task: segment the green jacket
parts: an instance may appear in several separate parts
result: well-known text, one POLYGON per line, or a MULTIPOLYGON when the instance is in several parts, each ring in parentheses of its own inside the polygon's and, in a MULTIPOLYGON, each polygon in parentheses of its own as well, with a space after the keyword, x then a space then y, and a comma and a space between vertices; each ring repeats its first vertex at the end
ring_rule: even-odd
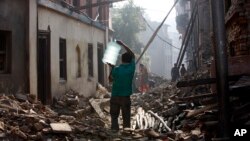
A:
POLYGON ((135 71, 135 61, 134 59, 128 64, 122 64, 118 66, 113 68, 111 73, 113 80, 112 92, 112 96, 130 96, 132 93, 132 83, 135 71))

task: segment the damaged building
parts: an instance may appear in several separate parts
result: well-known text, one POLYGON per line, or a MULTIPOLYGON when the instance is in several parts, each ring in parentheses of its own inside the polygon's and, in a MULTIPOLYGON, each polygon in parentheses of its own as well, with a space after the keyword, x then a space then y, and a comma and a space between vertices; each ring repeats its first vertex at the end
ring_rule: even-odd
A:
POLYGON ((0 2, 0 47, 1 51, 0 70, 1 93, 28 93, 37 94, 39 99, 44 103, 48 104, 52 102, 52 98, 57 96, 69 89, 73 89, 85 96, 89 96, 95 93, 96 89, 96 84, 99 83, 106 86, 106 78, 107 71, 101 60, 103 55, 106 44, 109 39, 109 19, 109 5, 105 1, 91 0, 15 0, 4 0, 0 2))
MULTIPOLYGON (((232 136, 231 132, 237 127, 244 127, 249 124, 249 110, 246 110, 249 104, 249 98, 246 98, 246 94, 249 93, 249 77, 250 73, 249 60, 249 15, 249 1, 233 0, 226 0, 222 1, 218 0, 196 0, 192 1, 188 0, 180 0, 176 9, 180 10, 176 18, 177 28, 183 39, 181 50, 178 57, 177 63, 179 67, 183 61, 185 53, 187 55, 186 59, 190 73, 186 80, 183 80, 177 83, 177 87, 181 88, 182 87, 193 89, 198 87, 203 88, 208 88, 207 93, 214 97, 214 102, 218 104, 218 108, 217 119, 219 123, 215 124, 218 128, 213 128, 218 136, 216 139, 230 140, 232 136), (182 10, 187 8, 191 8, 188 10, 182 10)), ((195 92, 192 96, 193 100, 203 95, 201 92, 195 92)))
MULTIPOLYGON (((176 7, 177 14, 176 18, 177 28, 182 37, 183 42, 182 46, 185 53, 187 57, 185 61, 188 63, 188 68, 192 71, 198 71, 199 68, 211 66, 212 76, 215 77, 214 54, 215 54, 214 37, 212 22, 211 0, 210 1, 206 0, 193 1, 187 0, 180 0, 176 7)), ((246 60, 248 60, 249 50, 248 36, 249 22, 247 18, 248 8, 248 3, 244 1, 236 0, 225 0, 225 22, 226 30, 227 46, 229 73, 232 75, 242 74, 246 74, 250 71, 246 60)), ((177 62, 180 66, 180 62, 184 60, 183 59, 184 53, 180 53, 177 62)))
POLYGON ((211 49, 212 51, 212 44, 210 35, 212 31, 212 21, 211 12, 210 1, 206 0, 193 1, 185 0, 180 0, 177 5, 176 7, 177 15, 176 17, 177 29, 181 35, 183 41, 182 44, 182 50, 178 57, 177 62, 179 66, 184 58, 184 54, 186 54, 186 60, 185 60, 188 66, 188 70, 193 71, 198 71, 198 69, 207 65, 207 64, 211 64, 212 54, 211 49))
POLYGON ((250 7, 250 2, 248 1, 232 0, 225 0, 225 9, 226 13, 225 17, 226 31, 227 43, 227 47, 229 66, 229 74, 233 75, 242 74, 249 74, 250 72, 249 62, 250 56, 250 47, 249 49, 250 42, 249 33, 250 27, 250 23, 249 14, 250 10, 249 5, 250 7))

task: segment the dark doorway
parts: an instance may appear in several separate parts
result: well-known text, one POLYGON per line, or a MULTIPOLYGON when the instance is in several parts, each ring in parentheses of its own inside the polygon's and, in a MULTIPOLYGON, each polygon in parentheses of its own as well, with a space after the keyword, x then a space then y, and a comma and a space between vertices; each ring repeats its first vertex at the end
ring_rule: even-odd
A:
POLYGON ((3 74, 10 73, 11 61, 11 33, 10 31, 6 31, 0 30, 0 74, 3 74))
POLYGON ((103 55, 103 44, 98 44, 97 49, 98 47, 98 82, 103 85, 104 85, 104 65, 102 61, 103 55))
POLYGON ((37 55, 37 65, 38 83, 38 99, 44 104, 51 104, 51 85, 50 78, 51 80, 50 69, 50 31, 39 31, 38 36, 37 55))

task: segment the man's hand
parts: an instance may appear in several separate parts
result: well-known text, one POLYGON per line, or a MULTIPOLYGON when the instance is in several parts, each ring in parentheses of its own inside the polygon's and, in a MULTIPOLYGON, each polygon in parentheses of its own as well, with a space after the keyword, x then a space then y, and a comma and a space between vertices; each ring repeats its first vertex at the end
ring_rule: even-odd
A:
POLYGON ((115 66, 109 63, 106 64, 108 65, 112 68, 115 66))
POLYGON ((115 66, 109 63, 107 63, 107 66, 108 64, 111 69, 110 73, 108 77, 109 82, 113 82, 112 74, 111 74, 114 67, 115 66))
POLYGON ((124 43, 120 40, 117 40, 116 43, 122 46, 127 52, 131 54, 134 59, 135 57, 135 56, 132 50, 124 43))
POLYGON ((121 40, 117 40, 116 43, 123 46, 125 45, 121 40))

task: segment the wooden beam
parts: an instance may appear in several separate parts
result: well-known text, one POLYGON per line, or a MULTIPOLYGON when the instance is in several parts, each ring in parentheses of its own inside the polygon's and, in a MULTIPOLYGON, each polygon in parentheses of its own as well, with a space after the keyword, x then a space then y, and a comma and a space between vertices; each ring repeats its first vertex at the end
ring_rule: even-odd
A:
POLYGON ((189 118, 193 117, 206 111, 217 108, 217 104, 212 104, 214 105, 209 105, 200 109, 190 110, 184 110, 186 113, 187 111, 187 113, 186 117, 189 118))
POLYGON ((199 85, 210 84, 211 84, 216 82, 216 78, 208 78, 206 79, 201 79, 195 80, 183 81, 179 81, 176 86, 179 87, 195 86, 199 85))
MULTIPOLYGON (((216 83, 216 80, 218 79, 214 78, 207 78, 205 79, 199 79, 195 80, 181 81, 177 82, 176 86, 178 87, 182 87, 195 86, 200 85, 211 84, 216 83)), ((232 76, 228 76, 228 80, 231 81, 235 81, 239 80, 240 77, 242 77, 242 75, 234 75, 232 76)))
POLYGON ((211 97, 215 97, 218 96, 214 93, 210 93, 206 94, 198 94, 194 96, 182 97, 181 99, 181 97, 177 99, 183 101, 188 101, 198 99, 211 97))
POLYGON ((74 10, 80 10, 88 8, 97 7, 98 6, 105 5, 117 2, 123 1, 125 0, 110 0, 108 1, 99 2, 95 3, 86 5, 78 7, 75 7, 74 10))

